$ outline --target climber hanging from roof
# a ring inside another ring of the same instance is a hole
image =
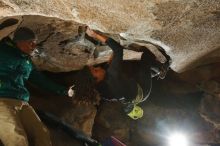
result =
[[[148,98],[151,91],[152,81],[152,77],[158,77],[162,79],[164,78],[169,67],[170,63],[170,57],[163,51],[160,52],[166,57],[167,61],[163,64],[158,61],[155,56],[152,52],[145,48],[143,49],[145,50],[142,55],[141,60],[137,60],[130,63],[132,67],[126,69],[125,64],[129,64],[129,62],[123,61],[123,47],[117,42],[113,39],[109,37],[100,34],[94,31],[87,27],[86,32],[88,36],[101,42],[108,45],[113,51],[113,56],[109,65],[107,69],[100,67],[96,67],[90,66],[89,70],[96,82],[96,88],[100,94],[103,99],[110,101],[119,101],[125,105],[125,110],[129,117],[133,119],[137,119],[143,117],[143,111],[137,104],[144,101]]]

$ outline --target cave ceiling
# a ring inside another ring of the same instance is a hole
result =
[[[141,0],[134,1],[126,0],[113,0],[109,1],[105,0],[90,1],[84,0],[49,0],[45,1],[41,0],[34,1],[30,0],[1,0],[0,5],[0,22],[10,18],[14,18],[19,20],[17,24],[0,30],[0,37],[2,38],[12,33],[17,27],[26,26],[34,30],[38,37],[39,49],[39,54],[32,58],[39,69],[57,72],[63,72],[81,69],[85,65],[96,64],[101,63],[106,61],[112,52],[105,46],[97,46],[88,41],[83,37],[83,33],[80,27],[87,25],[94,29],[113,37],[119,41],[125,46],[129,44],[137,44],[155,50],[154,44],[160,46],[171,56],[172,60],[171,68],[176,72],[182,72],[202,65],[220,62],[220,1],[216,0]],[[124,59],[139,59],[141,54],[131,50],[125,50]]]

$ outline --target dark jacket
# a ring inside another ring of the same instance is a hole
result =
[[[140,61],[133,61],[129,62],[127,61],[123,61],[123,48],[119,43],[114,40],[110,38],[106,41],[106,43],[113,51],[113,57],[112,61],[107,70],[105,79],[98,85],[97,89],[103,98],[109,100],[125,100],[125,102],[133,100],[137,95],[137,84],[138,84],[143,88],[144,96],[148,96],[149,91],[151,87],[151,82],[150,69],[148,65],[145,66],[143,62],[139,60]]]
[[[12,41],[8,38],[4,38],[4,39],[0,41],[0,98],[3,97],[11,98],[26,101],[30,100],[29,99],[29,93],[25,86],[25,82],[29,79],[32,83],[37,85],[40,87],[45,89],[56,93],[60,95],[66,95],[67,91],[66,91],[65,87],[59,85],[54,83],[46,78],[41,73],[34,69],[33,65],[29,56],[20,51]]]

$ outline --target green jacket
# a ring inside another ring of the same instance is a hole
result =
[[[4,38],[4,39],[0,41],[0,98],[4,97],[22,100],[24,101],[28,101],[29,99],[29,93],[25,86],[25,81],[29,80],[32,83],[46,90],[51,91],[58,94],[59,95],[67,95],[67,91],[66,88],[53,82],[48,79],[41,73],[34,69],[33,65],[29,56],[20,51],[15,45],[9,38]]]

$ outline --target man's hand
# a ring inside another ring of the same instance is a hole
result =
[[[103,43],[105,43],[108,38],[107,36],[100,34],[94,31],[88,27],[87,26],[86,33],[87,35],[93,38],[98,40]]]
[[[75,95],[75,91],[72,89],[76,86],[75,85],[71,85],[73,86],[69,87],[68,94],[69,97],[73,97]]]
[[[91,29],[88,27],[87,26],[86,33],[87,35],[93,38],[96,38],[96,32]]]

